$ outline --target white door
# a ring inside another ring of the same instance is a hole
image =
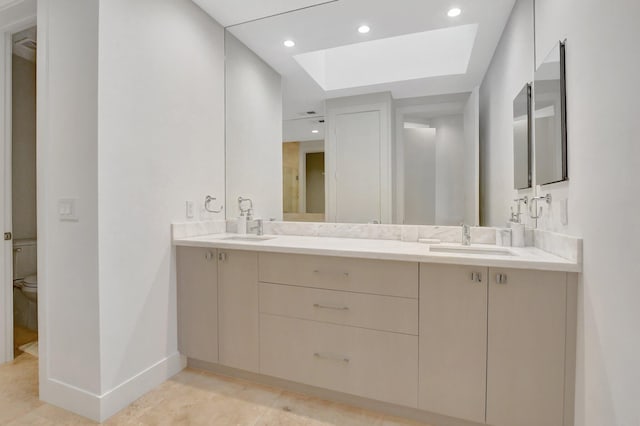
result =
[[[381,222],[381,163],[380,159],[381,129],[380,123],[381,119],[379,110],[336,115],[335,129],[336,153],[336,221],[340,223],[360,223]]]
[[[5,240],[3,233],[12,231],[12,204],[11,181],[12,166],[11,147],[12,138],[11,119],[11,110],[12,34],[35,25],[36,21],[36,2],[32,0],[17,0],[0,10],[0,168],[0,238],[2,238],[0,246],[0,364],[13,360],[13,240]]]
[[[0,76],[0,164],[3,168],[0,172],[0,237],[11,230],[12,210],[10,185],[11,185],[11,73],[11,33],[3,28],[0,34]],[[13,359],[13,320],[12,253],[12,241],[3,239],[0,248],[0,363],[6,362]]]

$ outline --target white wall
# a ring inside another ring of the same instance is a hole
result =
[[[476,226],[479,225],[479,123],[479,87],[472,91],[470,95],[464,110],[464,139],[465,141],[464,152],[464,223]]]
[[[576,426],[618,425],[629,426],[640,424],[640,371],[637,362],[640,357],[640,336],[637,330],[640,320],[638,279],[640,268],[637,257],[640,252],[640,228],[635,223],[635,212],[640,211],[640,198],[636,197],[640,175],[640,132],[636,124],[640,111],[637,87],[629,83],[635,81],[640,58],[637,42],[640,36],[640,3],[634,0],[599,1],[595,0],[536,0],[536,50],[539,63],[558,40],[567,37],[567,90],[569,182],[542,187],[541,193],[552,192],[555,201],[539,223],[540,228],[563,230],[584,238],[584,262],[579,291],[579,313],[576,394]],[[493,168],[488,185],[494,184],[496,175],[507,175],[508,163],[500,167],[502,156],[499,146],[493,144],[503,125],[501,115],[495,115],[496,105],[512,101],[496,82],[503,80],[508,84],[514,77],[513,70],[525,66],[515,61],[515,53],[523,50],[523,46],[515,50],[515,34],[529,32],[529,24],[516,16],[508,26],[512,29],[503,36],[502,46],[514,45],[510,51],[513,61],[495,60],[483,86],[483,104],[493,108],[490,117],[484,121],[485,158]],[[501,199],[497,191],[493,191],[484,200],[487,214],[485,224],[495,224],[504,213],[487,203],[495,202],[498,207],[509,202],[506,190]],[[564,197],[568,197],[569,213],[568,227],[559,223],[558,205]]]
[[[258,218],[282,220],[283,195],[282,162],[283,125],[282,120],[282,97],[281,76],[232,35],[227,32],[226,37],[226,124],[226,179],[227,219],[238,218],[239,212],[237,200],[239,196],[251,198],[254,206],[254,217]]]
[[[195,200],[198,214],[207,193],[224,200],[224,37],[222,27],[189,0],[110,0],[100,2],[99,154],[100,323],[102,392],[108,392],[153,365],[177,354],[176,305],[176,283],[169,224],[173,221],[185,221],[185,200]]]
[[[37,235],[36,224],[36,67],[35,63],[13,54],[12,63],[12,155],[12,194],[13,224],[12,229],[14,239],[35,239]]]
[[[82,389],[82,394],[93,395],[100,393],[100,350],[98,276],[98,10],[98,0],[39,0],[38,5],[38,143],[38,249],[40,341],[40,398],[59,405],[67,402],[65,390]],[[79,222],[61,222],[58,217],[58,202],[60,198],[76,198]],[[81,407],[85,401],[79,401],[76,410],[88,415],[96,406]]]
[[[213,217],[200,211],[206,193],[224,200],[224,45],[222,28],[189,0],[74,0],[40,0],[38,5],[39,45],[38,139],[39,229],[39,286],[41,329],[41,399],[101,421],[181,369],[182,361],[177,351],[175,270],[170,235],[170,222],[185,220],[185,200],[196,201],[196,219]],[[59,222],[57,215],[58,198],[77,198],[79,222]]]
[[[435,224],[439,225],[456,226],[465,220],[465,189],[466,181],[465,176],[467,171],[465,165],[465,144],[464,119],[462,115],[457,115],[432,119],[431,124],[436,130],[436,205]]]
[[[636,79],[640,58],[637,41],[640,37],[640,3],[634,0],[617,0],[613,2],[568,0],[537,0],[536,5],[536,49],[538,64],[557,41],[566,37],[567,97],[569,160],[569,183],[554,186],[554,194],[559,200],[565,192],[569,203],[569,233],[584,237],[584,273],[579,299],[581,314],[579,328],[578,370],[576,404],[576,425],[640,425],[640,369],[637,364],[640,354],[640,335],[637,330],[640,319],[638,279],[640,272],[637,256],[640,251],[640,228],[634,224],[635,212],[640,211],[640,200],[637,196],[640,177],[640,132],[636,124],[640,113],[638,86],[628,84]],[[558,227],[557,217],[550,213],[542,225],[549,228]]]
[[[531,196],[531,189],[518,191],[514,189],[513,154],[513,101],[525,84],[533,80],[534,58],[533,0],[517,0],[511,15],[480,89],[480,192],[481,196],[480,209],[481,224],[488,226],[505,226],[509,218],[511,205],[518,194]]]
[[[432,128],[409,128],[403,130],[402,136],[403,142],[403,172],[404,192],[403,196],[404,202],[404,222],[408,224],[418,224],[431,225],[435,224],[436,208],[436,130]]]

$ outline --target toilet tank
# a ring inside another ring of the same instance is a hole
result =
[[[18,239],[13,241],[13,253],[14,279],[21,279],[37,273],[37,243],[35,239]]]

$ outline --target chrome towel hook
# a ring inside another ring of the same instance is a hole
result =
[[[211,208],[210,205],[211,202],[216,200],[216,198],[209,195],[208,194],[205,198],[204,206],[205,210],[211,213],[219,213],[223,211],[224,207],[223,205],[220,205],[220,208],[217,210]]]
[[[529,201],[529,214],[530,218],[536,220],[542,217],[543,208],[539,206],[539,211],[538,208],[538,200],[545,200],[547,204],[551,204],[552,200],[551,194],[547,194],[544,196],[532,197]],[[531,214],[531,208],[534,205],[534,212],[538,210],[538,214]]]

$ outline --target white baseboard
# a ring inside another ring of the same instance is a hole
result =
[[[48,377],[45,381],[40,383],[40,400],[88,418],[95,421],[99,421],[100,415],[100,397],[95,394]]]
[[[162,360],[121,384],[115,388],[105,393],[101,397],[101,411],[99,421],[103,421],[115,414],[126,407],[134,401],[172,377],[186,367],[186,357],[176,353]]]
[[[166,381],[186,367],[186,358],[177,352],[136,375],[109,391],[101,395],[97,395],[53,379],[47,379],[44,386],[40,386],[40,399],[46,402],[88,418],[97,422],[103,422],[145,394]]]

